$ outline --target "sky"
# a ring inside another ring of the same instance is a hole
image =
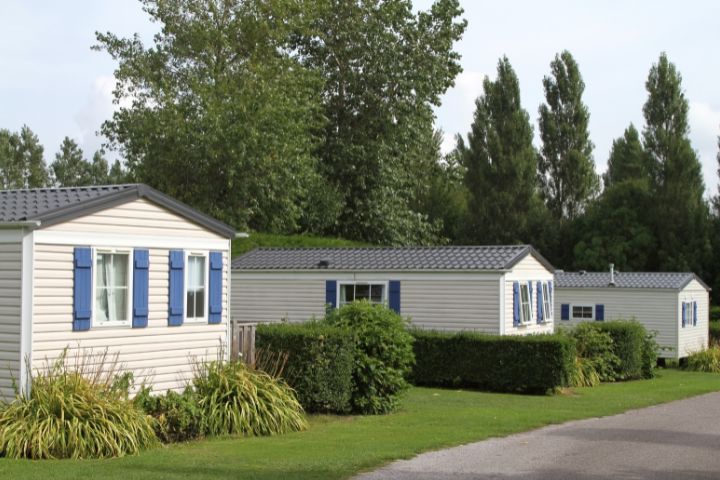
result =
[[[472,121],[475,100],[482,92],[483,77],[493,78],[499,57],[507,55],[519,78],[523,105],[529,114],[537,135],[538,106],[543,102],[542,78],[549,74],[550,64],[556,53],[568,49],[577,60],[586,85],[584,99],[590,110],[590,136],[595,145],[594,156],[598,173],[604,172],[612,140],[621,135],[630,122],[642,129],[642,107],[647,95],[644,87],[648,72],[663,50],[682,74],[685,93],[690,105],[690,138],[701,160],[708,196],[717,190],[717,137],[720,132],[720,62],[718,53],[720,2],[713,0],[674,1],[666,0],[571,0],[513,0],[497,1],[460,0],[469,26],[456,48],[461,55],[463,71],[436,110],[436,126],[444,132],[443,150],[452,149],[455,134],[467,135]],[[0,128],[16,131],[25,123],[38,135],[45,148],[46,159],[51,162],[65,135],[77,141],[88,157],[105,142],[97,133],[102,122],[111,116],[114,63],[106,53],[91,51],[96,31],[110,31],[122,37],[138,33],[147,44],[159,27],[149,21],[138,0],[71,0],[63,3],[43,0],[0,0]],[[413,0],[415,8],[428,9],[432,0]]]

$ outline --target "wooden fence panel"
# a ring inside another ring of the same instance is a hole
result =
[[[231,319],[231,360],[241,359],[246,363],[253,366],[255,362],[255,334],[257,323],[246,323],[240,322],[235,319]]]

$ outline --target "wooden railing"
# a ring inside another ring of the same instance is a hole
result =
[[[231,319],[231,329],[230,346],[231,360],[235,360],[239,359],[250,365],[254,365],[255,361],[255,334],[257,323],[246,323],[240,322],[236,319]]]

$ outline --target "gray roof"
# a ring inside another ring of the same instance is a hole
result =
[[[236,234],[233,228],[143,184],[123,184],[123,185],[7,190],[0,191],[0,224],[7,223],[39,222],[40,227],[52,225],[118,205],[140,198],[145,198],[218,234],[231,238]]]
[[[512,246],[453,246],[431,247],[377,247],[355,248],[259,248],[235,258],[232,263],[232,268],[239,270],[316,270],[321,269],[340,270],[508,270],[530,253],[552,272],[555,268],[529,245],[514,245]],[[319,263],[324,260],[328,262],[326,267]]]
[[[634,288],[657,289],[682,289],[693,280],[697,280],[705,289],[711,290],[701,279],[691,272],[614,272],[614,285],[610,285],[611,276],[609,272],[555,272],[555,283],[557,288]]]

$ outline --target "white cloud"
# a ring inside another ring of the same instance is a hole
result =
[[[96,150],[101,149],[102,143],[106,140],[98,133],[103,122],[111,117],[115,110],[119,109],[118,105],[113,104],[113,91],[115,87],[115,78],[112,76],[102,75],[95,78],[89,88],[88,96],[84,105],[74,116],[76,127],[75,137],[89,158]],[[124,106],[124,102],[120,103]]]

